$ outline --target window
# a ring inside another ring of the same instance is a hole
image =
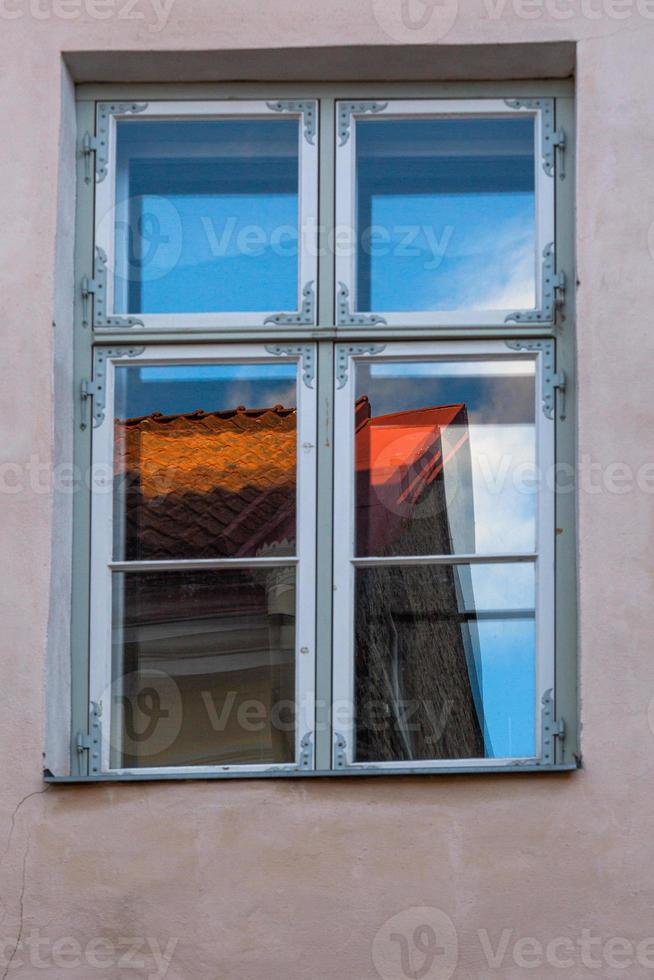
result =
[[[91,675],[92,702],[111,706],[110,724],[103,727],[103,769],[232,765],[293,765],[301,750],[298,734],[311,730],[310,707],[314,681],[314,661],[300,651],[313,649],[315,591],[314,576],[315,503],[315,393],[300,381],[297,360],[280,362],[259,346],[157,348],[126,359],[107,355],[105,383],[114,423],[105,420],[95,429],[94,460],[98,472],[111,471],[112,493],[93,494],[92,649],[97,652]],[[139,729],[137,713],[150,719],[153,730]]]
[[[572,376],[573,322],[560,256],[570,256],[571,187],[561,154],[570,151],[571,97],[564,85],[534,97],[471,86],[459,96],[405,85],[355,91],[316,85],[288,94],[252,85],[181,100],[80,101],[80,197],[77,459],[91,464],[92,491],[76,499],[72,778],[214,777],[573,768],[575,764],[574,602],[574,493],[558,493],[557,475],[572,456],[574,404],[563,396]]]
[[[541,358],[529,352],[512,352],[500,343],[442,343],[391,344],[373,357],[354,358],[336,398],[336,431],[341,434],[337,452],[336,526],[335,621],[335,702],[355,705],[351,726],[344,732],[345,756],[349,764],[430,764],[436,759],[463,760],[538,757],[536,707],[553,684],[551,643],[553,495],[523,477],[553,465],[553,424],[539,409]]]
[[[102,303],[94,307],[96,326],[142,325],[151,328],[175,329],[230,324],[241,327],[264,324],[281,313],[308,325],[314,322],[313,303],[316,276],[317,186],[316,102],[286,104],[258,101],[101,104],[98,117],[100,167],[96,167],[96,277],[102,281]]]

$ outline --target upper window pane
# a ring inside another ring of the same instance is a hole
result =
[[[179,559],[292,556],[296,546],[296,443],[297,439],[296,364],[242,364],[168,364],[157,366],[117,365],[114,432],[114,556],[116,560],[172,560]]]
[[[536,191],[535,184],[534,115],[502,118],[458,117],[426,118],[361,118],[356,124],[356,171],[357,309],[363,311],[421,311],[530,309],[536,305]]]
[[[300,119],[280,117],[269,119],[216,119],[156,120],[128,119],[117,122],[117,171],[115,224],[116,255],[113,305],[117,314],[261,312],[273,310],[295,310],[298,305],[298,240]]]

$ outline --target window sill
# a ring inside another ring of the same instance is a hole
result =
[[[548,765],[514,765],[467,767],[458,766],[431,768],[364,769],[322,770],[302,770],[247,772],[222,772],[193,774],[188,772],[158,774],[148,773],[95,774],[90,776],[56,776],[46,769],[43,776],[45,783],[60,785],[77,785],[95,783],[189,781],[219,780],[283,779],[374,777],[439,776],[466,775],[558,773],[575,771],[582,767],[579,762]]]

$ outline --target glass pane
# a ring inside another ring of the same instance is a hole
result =
[[[363,119],[356,123],[357,242],[358,246],[357,309],[365,311],[398,311],[529,308],[535,307],[535,170],[533,117],[513,118],[449,118]]]
[[[162,313],[296,310],[298,305],[298,253],[299,121],[291,118],[266,120],[236,120],[122,121],[117,126],[117,151],[115,308],[118,313]]]
[[[295,606],[295,572],[293,568],[243,570],[115,574],[113,594],[113,682],[111,696],[112,724],[112,767],[146,767],[294,762]]]
[[[534,757],[535,753],[535,665],[534,566],[522,564],[373,567],[356,570],[356,666],[357,760],[368,762],[440,759]]]
[[[534,552],[537,485],[535,467],[535,362],[529,359],[492,361],[360,362],[356,368],[355,444],[356,486],[356,554],[368,556]]]
[[[296,364],[170,364],[158,366],[117,365],[114,434],[114,556],[116,560],[161,560],[186,558],[287,556],[294,554],[296,538]]]

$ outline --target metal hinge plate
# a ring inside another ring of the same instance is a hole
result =
[[[566,418],[565,401],[565,395],[567,383],[567,377],[565,371],[560,370],[552,374],[551,381],[552,388],[558,392],[559,396],[558,400],[559,406],[559,416],[562,421]]]
[[[99,140],[88,131],[84,135],[81,145],[81,153],[85,161],[85,181],[87,184],[91,182],[93,173],[92,160],[92,154],[97,153],[99,146]]]
[[[343,769],[347,767],[347,757],[346,753],[347,743],[345,737],[341,734],[337,732],[333,732],[334,742],[334,768],[339,769]]]
[[[102,386],[95,381],[84,378],[80,384],[80,395],[82,402],[82,415],[80,425],[80,429],[84,430],[88,427],[90,413],[88,409],[89,399],[98,397],[102,390]]]
[[[555,717],[553,692],[552,688],[543,695],[542,704],[541,755],[541,765],[554,765],[556,761],[556,739],[563,743],[565,737],[565,722],[561,719],[557,720]]]
[[[566,134],[564,129],[558,129],[551,135],[551,144],[558,156],[559,166],[558,171],[559,179],[565,179],[564,158],[564,153],[566,146]]]
[[[100,708],[97,703],[92,701],[90,715],[90,731],[88,734],[83,732],[78,732],[76,736],[76,748],[79,756],[88,751],[88,758],[89,774],[95,774],[101,772],[102,724],[101,726]]]
[[[300,754],[298,768],[302,770],[310,770],[313,766],[313,736],[311,732],[307,732],[303,737],[300,744]]]

